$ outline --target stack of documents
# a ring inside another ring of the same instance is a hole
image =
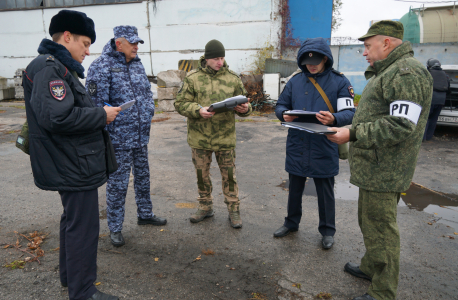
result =
[[[329,127],[324,125],[312,123],[296,122],[282,122],[281,125],[286,127],[304,131],[315,134],[334,134],[337,132],[328,130]]]
[[[214,103],[209,107],[208,111],[217,113],[224,112],[231,110],[233,110],[237,105],[242,104],[248,102],[248,100],[245,96],[239,95],[241,96],[237,96],[229,98],[219,102]]]
[[[316,112],[301,110],[288,110],[283,112],[284,115],[301,116],[315,116],[320,112]]]

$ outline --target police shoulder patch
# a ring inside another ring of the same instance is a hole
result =
[[[91,96],[95,96],[97,93],[97,83],[96,83],[92,81],[90,83],[89,81],[88,88],[89,93]]]
[[[54,61],[55,58],[51,55],[49,55],[46,60],[49,61]]]
[[[50,81],[49,84],[50,92],[53,98],[60,101],[64,99],[66,95],[66,88],[64,82],[61,80],[53,80],[55,81]]]
[[[353,87],[350,85],[349,87],[348,85],[348,90],[351,97],[354,98],[355,95]]]

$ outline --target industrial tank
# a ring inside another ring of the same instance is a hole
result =
[[[458,7],[453,6],[430,7],[426,8],[424,7],[415,9],[411,8],[408,13],[403,16],[400,20],[404,26],[404,41],[409,41],[413,43],[430,43],[453,42],[458,42],[458,19],[456,13],[458,13]]]

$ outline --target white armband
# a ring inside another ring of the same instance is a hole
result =
[[[418,121],[422,110],[422,107],[416,103],[410,101],[404,100],[399,100],[392,102],[390,105],[390,115],[393,116],[406,118],[415,124],[417,124]]]
[[[354,107],[354,103],[352,98],[345,97],[347,98],[338,98],[337,101],[337,111],[339,112],[346,109],[353,109]]]

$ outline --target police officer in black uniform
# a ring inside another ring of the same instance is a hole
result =
[[[431,58],[427,61],[426,66],[433,78],[433,92],[431,106],[425,131],[423,141],[428,141],[432,139],[436,126],[439,115],[445,103],[446,95],[450,93],[450,81],[448,77],[441,67],[441,63],[437,59]]]
[[[93,21],[80,11],[61,10],[50,22],[49,33],[54,41],[43,39],[38,49],[40,55],[31,62],[24,72],[23,83],[29,133],[30,157],[35,184],[43,190],[59,191],[63,207],[60,225],[60,256],[59,260],[61,285],[68,286],[69,299],[74,300],[115,300],[119,298],[99,292],[93,284],[96,279],[96,264],[99,228],[98,194],[96,189],[107,181],[106,149],[102,129],[114,119],[121,109],[112,107],[96,107],[77,77],[84,78],[84,69],[81,63],[88,54],[90,45],[95,42],[96,35]]]

